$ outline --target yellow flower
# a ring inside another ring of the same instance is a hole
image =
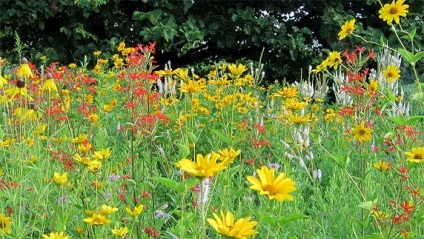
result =
[[[194,80],[189,80],[186,82],[182,82],[182,84],[180,88],[179,88],[181,92],[185,93],[189,93],[193,94],[199,92],[204,92],[206,87],[206,84],[203,84],[203,82]]]
[[[226,163],[222,162],[216,162],[220,159],[220,155],[215,153],[211,153],[204,156],[199,153],[196,158],[196,163],[188,159],[183,159],[176,163],[177,167],[191,175],[197,177],[201,179],[208,177],[214,176],[217,172],[221,171],[227,168]]]
[[[380,159],[378,163],[374,163],[373,166],[378,170],[382,172],[387,171],[390,167],[391,165],[388,163],[381,160]]]
[[[370,80],[369,84],[367,86],[368,92],[371,94],[375,94],[377,92],[378,88],[378,80]]]
[[[105,160],[109,158],[111,154],[111,152],[110,148],[105,148],[107,149],[103,149],[99,151],[94,151],[94,155],[93,153],[92,158],[99,160]]]
[[[144,208],[143,204],[142,204],[138,206],[135,206],[133,210],[131,208],[127,207],[126,208],[126,212],[133,217],[136,217],[141,214]]]
[[[372,140],[372,136],[373,130],[370,128],[365,126],[365,122],[361,122],[360,124],[356,124],[352,130],[353,135],[354,133],[354,139],[358,140],[360,142],[370,141]]]
[[[340,54],[342,53],[335,51],[331,51],[333,52],[330,52],[328,57],[327,59],[327,63],[329,67],[334,67],[332,68],[337,69],[339,64],[343,62],[342,61]]]
[[[54,172],[53,180],[57,185],[62,186],[68,182],[67,172],[66,172],[61,175],[60,173],[56,172]]]
[[[48,91],[50,93],[54,92],[58,92],[57,86],[54,80],[55,79],[47,79],[42,86],[42,91]]]
[[[79,135],[76,137],[72,139],[71,140],[72,143],[77,144],[85,142],[87,140],[88,134],[83,134]]]
[[[338,33],[339,39],[340,40],[344,39],[347,35],[351,34],[355,29],[354,25],[356,20],[354,18],[353,20],[345,22],[345,24],[341,26],[341,31]]]
[[[93,161],[89,161],[87,165],[90,172],[95,173],[99,172],[101,170],[102,162],[97,160],[91,160]]]
[[[127,227],[122,227],[118,228],[112,229],[112,233],[117,236],[120,237],[122,237],[126,235],[129,231]]]
[[[5,78],[0,75],[0,88],[3,88],[4,85],[8,83],[8,82]]]
[[[83,219],[83,221],[91,225],[105,225],[110,223],[111,222],[108,218],[103,215],[99,213],[92,213],[94,214],[90,217]]]
[[[316,74],[323,71],[328,65],[328,59],[325,59],[325,60],[321,62],[317,67],[316,65],[316,68],[312,70],[312,73]]]
[[[237,66],[234,64],[230,64],[228,67],[229,70],[231,74],[231,76],[235,77],[240,76],[243,72],[247,70],[246,66],[242,64],[238,64]]]
[[[101,214],[111,215],[112,214],[118,211],[118,208],[109,206],[110,205],[102,205],[100,209]]]
[[[48,236],[44,234],[42,235],[44,239],[69,239],[69,236],[67,235],[63,232],[56,232],[54,233],[50,233],[49,236]]]
[[[274,173],[274,169],[270,169],[264,165],[261,169],[256,170],[260,179],[252,176],[248,176],[247,179],[252,185],[249,187],[253,190],[259,191],[260,195],[268,195],[269,200],[275,199],[281,202],[284,200],[288,200],[292,201],[295,199],[289,194],[296,190],[295,183],[291,178],[286,178],[284,173],[279,174],[276,179]]]
[[[92,149],[92,145],[89,143],[82,143],[80,144],[79,144],[77,148],[82,152],[87,152],[91,150]]]
[[[400,78],[400,71],[398,67],[393,65],[389,65],[386,70],[383,71],[383,75],[389,83],[390,82],[394,82]]]
[[[218,152],[220,155],[220,160],[226,164],[232,163],[237,156],[241,153],[241,150],[235,150],[232,148],[229,149],[225,148],[226,149],[218,150]]]
[[[213,227],[216,232],[229,238],[245,239],[257,233],[253,228],[257,225],[257,221],[250,221],[251,217],[242,218],[235,221],[234,216],[231,212],[223,213],[223,211],[220,211],[221,217],[214,213],[213,212],[214,219],[210,218],[207,219],[208,223]]]
[[[408,12],[409,5],[402,5],[405,1],[406,0],[401,0],[397,1],[393,0],[391,4],[385,4],[379,11],[379,18],[385,20],[389,25],[392,24],[393,19],[398,25],[400,21],[400,17],[406,17],[406,16]]]
[[[0,214],[0,235],[9,234],[11,233],[10,226],[12,225],[11,218],[6,216],[5,214]]]
[[[424,159],[424,146],[422,147],[416,148],[412,148],[411,152],[406,152],[405,154],[409,157],[406,160],[410,162],[417,163],[421,163]]]
[[[103,52],[99,51],[94,51],[93,54],[93,55],[97,57]]]
[[[17,73],[18,77],[32,77],[33,75],[33,74],[29,66],[28,61],[26,58],[23,58],[22,61],[21,65],[20,65]]]
[[[284,87],[282,90],[280,89],[276,92],[272,94],[272,96],[277,97],[289,98],[293,97],[297,97],[298,95],[298,88],[296,87]]]

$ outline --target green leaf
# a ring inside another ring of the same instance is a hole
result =
[[[416,53],[414,56],[414,61],[417,62],[424,56],[424,51],[423,51]]]
[[[402,48],[399,48],[398,51],[407,62],[411,64],[415,64],[415,60],[414,62],[415,57],[414,54]]]
[[[177,145],[179,149],[179,155],[181,158],[185,158],[190,154],[190,150],[189,147],[183,144],[178,143]]]
[[[231,141],[231,145],[229,146],[233,146],[235,145],[241,141],[245,140],[250,133],[248,132],[244,132],[236,136],[236,138],[235,138]]]
[[[409,125],[410,125],[416,121],[424,118],[424,116],[411,116],[407,121],[406,119],[406,123]]]
[[[380,234],[372,234],[370,235],[365,235],[360,237],[360,239],[379,239],[381,238]]]
[[[278,222],[281,227],[283,225],[289,223],[296,220],[308,218],[306,215],[302,214],[288,214],[290,215],[286,215],[281,217],[280,218]]]
[[[405,125],[406,123],[406,122],[405,118],[401,117],[397,117],[394,116],[390,117],[385,117],[389,120],[399,125]]]
[[[211,129],[209,130],[213,133],[225,143],[229,146],[231,146],[232,142],[231,138],[230,138],[226,136],[221,132],[217,130],[213,129]]]
[[[180,193],[183,193],[184,191],[184,185],[179,182],[176,181],[172,179],[161,177],[152,177],[152,181],[153,180],[167,187]]]
[[[359,207],[370,211],[374,208],[375,208],[376,204],[376,202],[374,201],[368,201],[364,202],[361,202],[359,205]]]

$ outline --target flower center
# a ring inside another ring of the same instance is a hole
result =
[[[396,14],[398,11],[396,7],[392,7],[389,12],[391,14]]]
[[[2,221],[0,221],[0,229],[2,229],[6,228],[6,224]]]
[[[414,159],[423,159],[423,155],[419,154],[415,154],[414,157]]]
[[[392,72],[388,72],[387,75],[389,77],[393,77],[393,73]]]
[[[365,135],[366,134],[365,130],[361,129],[358,131],[359,136],[360,135]]]
[[[263,190],[269,192],[269,195],[274,195],[276,194],[274,190],[274,187],[271,185],[264,185],[263,188]]]

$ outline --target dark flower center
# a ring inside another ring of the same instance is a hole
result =
[[[395,7],[392,7],[389,12],[391,14],[396,14],[398,11],[399,10]]]

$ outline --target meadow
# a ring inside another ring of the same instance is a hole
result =
[[[24,57],[18,65],[0,58],[0,110],[2,114],[0,129],[0,238],[36,238],[55,239],[78,238],[373,238],[424,238],[423,177],[424,144],[423,137],[424,104],[422,75],[415,67],[424,55],[413,46],[416,31],[403,31],[400,20],[408,14],[408,6],[401,0],[383,5],[379,16],[398,36],[401,47],[393,48],[381,41],[374,44],[383,50],[376,51],[361,46],[341,52],[331,50],[321,64],[308,68],[308,78],[301,78],[292,83],[282,80],[263,82],[264,73],[262,63],[216,62],[207,74],[199,75],[191,68],[173,68],[169,62],[160,71],[154,57],[156,49],[155,43],[128,46],[124,41],[112,52],[93,51],[96,61],[92,68],[87,61],[63,65],[43,57],[41,65],[36,65]],[[371,42],[355,33],[355,19],[340,26],[339,41],[351,36]],[[413,77],[414,84],[405,86],[402,81],[405,70]]]

